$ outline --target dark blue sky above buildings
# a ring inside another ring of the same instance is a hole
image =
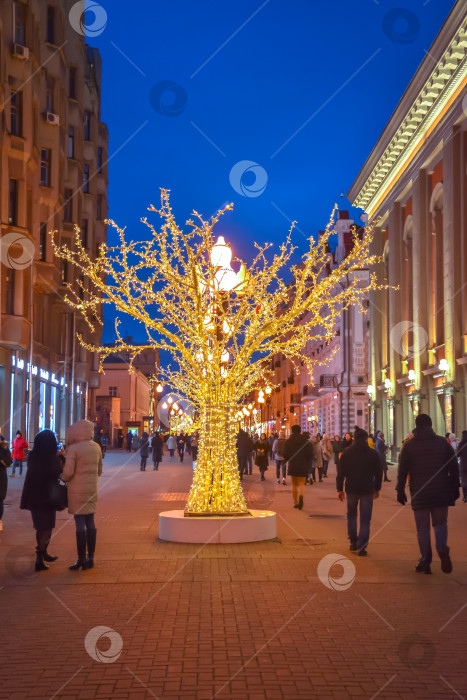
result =
[[[179,222],[183,224],[194,207],[207,217],[232,200],[235,211],[226,215],[220,231],[229,240],[236,254],[248,261],[253,242],[280,241],[289,228],[289,220],[297,219],[299,229],[293,239],[299,247],[305,238],[325,226],[334,202],[349,209],[345,195],[454,3],[450,0],[331,0],[208,1],[174,0],[167,2],[102,0],[108,23],[102,31],[91,10],[86,13],[87,43],[99,47],[103,63],[102,118],[109,126],[109,216],[127,227],[133,238],[142,238],[147,230],[139,221],[150,202],[157,203],[160,186],[172,189],[172,204]],[[230,175],[233,166],[242,160],[257,163],[241,176],[247,165],[240,166]],[[122,319],[122,331],[135,332],[135,325]],[[112,327],[106,326],[105,341],[113,339]]]

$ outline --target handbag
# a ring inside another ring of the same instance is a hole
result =
[[[52,484],[50,492],[49,504],[54,510],[61,511],[68,507],[67,485],[56,482]]]

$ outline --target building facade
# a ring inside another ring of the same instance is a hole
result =
[[[372,427],[382,429],[395,457],[406,434],[413,428],[416,415],[421,412],[431,414],[437,433],[459,432],[467,426],[467,77],[467,21],[464,2],[457,2],[414,76],[349,192],[349,199],[372,219],[379,219],[372,252],[383,256],[377,270],[379,279],[388,285],[387,289],[370,292],[371,337],[370,342],[371,379],[369,388]]]
[[[98,51],[85,45],[84,37],[70,26],[68,15],[72,2],[68,0],[3,0],[0,18],[0,205],[1,221],[0,244],[0,428],[8,440],[19,428],[31,441],[38,430],[50,427],[63,439],[67,424],[88,415],[91,395],[98,386],[97,357],[85,350],[75,338],[78,332],[89,342],[99,341],[99,332],[91,335],[85,323],[65,302],[66,283],[78,283],[75,269],[54,257],[49,231],[56,230],[59,243],[73,245],[75,223],[80,227],[82,241],[90,256],[94,257],[100,244],[106,240],[108,131],[101,121],[101,65]]]
[[[129,373],[129,363],[123,358],[116,354],[108,357],[103,363],[104,372],[101,376],[99,389],[93,398],[92,411],[92,417],[98,429],[102,429],[109,437],[111,446],[118,447],[124,435],[130,430],[140,436],[143,431],[152,432],[154,425],[153,421],[154,417],[150,415],[152,385],[149,379],[142,370],[134,365],[133,372]]]
[[[299,424],[304,431],[343,435],[346,431],[354,431],[355,424],[368,429],[369,418],[367,386],[369,374],[369,321],[366,313],[369,303],[367,298],[362,298],[362,309],[355,305],[342,311],[333,338],[329,341],[310,339],[303,353],[316,362],[311,376],[304,362],[296,369],[290,360],[281,355],[275,356],[272,368],[276,388],[270,398],[271,408],[267,415],[273,421],[270,427],[276,430],[283,429],[289,434],[292,425]],[[329,271],[341,263],[352,246],[354,222],[347,211],[339,211],[334,227],[337,235],[337,247],[330,255]],[[362,288],[368,284],[368,269],[357,272]]]

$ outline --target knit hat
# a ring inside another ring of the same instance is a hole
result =
[[[417,428],[424,427],[432,427],[432,421],[431,417],[427,414],[422,413],[416,416],[415,423]]]

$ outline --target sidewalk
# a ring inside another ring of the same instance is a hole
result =
[[[41,700],[46,698],[146,700],[150,698],[196,700],[364,699],[395,700],[467,698],[465,631],[467,619],[467,505],[460,502],[450,510],[450,542],[455,572],[443,575],[435,553],[432,577],[413,573],[418,553],[412,510],[400,507],[395,500],[395,468],[390,468],[391,483],[386,483],[375,506],[368,558],[358,558],[348,551],[344,505],[337,500],[333,467],[324,483],[307,487],[303,512],[292,508],[291,485],[276,485],[273,464],[262,483],[257,471],[242,482],[250,507],[272,509],[278,513],[277,541],[236,545],[178,545],[158,541],[158,512],[183,507],[192,478],[191,458],[182,465],[166,456],[158,471],[139,472],[139,455],[113,451],[105,457],[97,515],[98,540],[94,570],[70,572],[67,566],[76,559],[73,522],[67,512],[59,513],[50,552],[60,557],[47,572],[33,573],[34,537],[29,513],[18,509],[23,479],[9,479],[3,531],[0,535],[0,594],[3,637],[0,700]]]

